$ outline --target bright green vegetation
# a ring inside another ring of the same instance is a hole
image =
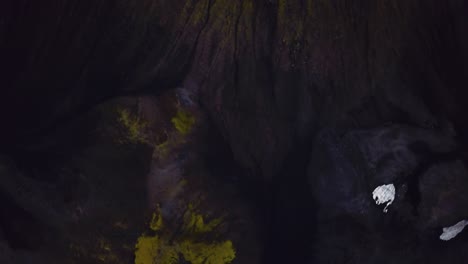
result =
[[[183,135],[186,135],[190,133],[195,123],[195,117],[189,112],[182,109],[178,109],[176,116],[174,116],[171,120],[174,126],[177,130],[177,131]]]
[[[202,215],[194,213],[195,212],[191,212],[186,214],[186,216],[184,228],[185,232],[189,233],[193,233],[198,234],[211,232],[221,223],[221,219],[215,219],[209,222],[210,223],[205,223]]]
[[[179,257],[176,249],[174,246],[170,246],[167,240],[163,239],[156,235],[154,236],[141,236],[138,240],[136,247],[135,256],[135,264],[178,264]]]
[[[163,225],[163,222],[162,215],[160,214],[153,213],[152,219],[150,223],[150,229],[154,231],[158,231],[158,230],[162,229]],[[159,208],[158,206],[158,210],[159,212]]]
[[[170,120],[174,128],[168,131],[164,129],[158,132],[149,130],[148,122],[137,115],[132,113],[129,109],[123,108],[117,110],[120,135],[118,139],[118,143],[131,144],[145,144],[154,148],[153,157],[161,157],[163,158],[167,156],[172,148],[185,142],[187,136],[192,132],[196,122],[195,116],[187,110],[180,107],[178,107],[175,115]],[[155,137],[150,135],[159,133],[162,134],[164,133],[169,134],[168,139],[163,142],[156,142]]]
[[[216,227],[221,224],[221,219],[215,219],[206,223],[202,215],[196,213],[190,205],[184,216],[182,228],[179,232],[172,232],[164,227],[164,221],[158,209],[153,215],[149,228],[157,233],[153,235],[142,234],[137,241],[135,253],[135,264],[178,264],[181,257],[182,259],[193,264],[226,264],[231,262],[235,257],[235,251],[231,240],[219,241],[205,241],[201,238],[207,234],[214,234]]]
[[[147,127],[147,123],[141,119],[136,115],[132,115],[129,110],[125,109],[119,109],[118,112],[119,117],[118,120],[121,125],[125,128],[125,136],[124,141],[130,143],[136,144],[137,143],[149,144],[149,140],[145,131]]]
[[[195,243],[189,240],[187,240],[182,242],[179,246],[179,251],[183,256],[185,260],[193,264],[219,264],[230,263],[235,258],[235,254],[232,243],[230,240],[224,242],[208,244],[202,243]]]

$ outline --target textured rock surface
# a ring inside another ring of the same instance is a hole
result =
[[[258,228],[251,247],[260,247],[237,260],[239,264],[260,262],[257,251],[263,251],[261,263],[467,263],[467,236],[463,233],[445,244],[438,239],[442,228],[466,218],[468,177],[466,169],[468,123],[465,85],[468,74],[468,4],[464,0],[352,1],[296,0],[238,0],[111,1],[49,0],[44,1],[8,0],[0,2],[0,121],[0,144],[3,164],[9,171],[1,170],[0,194],[9,198],[0,210],[14,212],[0,223],[6,240],[25,260],[42,238],[47,249],[68,235],[56,230],[62,221],[90,212],[87,230],[100,230],[99,216],[118,217],[128,213],[104,205],[117,195],[122,205],[132,210],[134,234],[122,240],[131,241],[143,227],[145,215],[137,213],[153,207],[146,201],[169,201],[173,198],[154,196],[150,191],[152,185],[172,185],[169,175],[181,173],[179,154],[206,158],[206,175],[227,175],[219,181],[230,183],[236,214],[247,213],[245,228]],[[104,122],[112,122],[114,117],[95,110],[96,106],[119,96],[131,102],[138,95],[151,95],[140,99],[138,115],[148,119],[157,145],[171,138],[164,133],[174,112],[173,99],[164,95],[168,89],[178,89],[178,101],[205,122],[199,136],[190,138],[190,152],[182,148],[165,162],[154,160],[154,145],[121,148],[94,132]],[[386,216],[372,201],[372,191],[377,186],[393,182],[398,192]],[[123,248],[119,253],[125,263],[132,260],[132,251]],[[210,190],[201,179],[194,193]],[[75,209],[90,200],[94,210]],[[16,222],[30,226],[26,231],[14,227]],[[138,196],[119,196],[123,192],[138,192]],[[85,245],[88,237],[72,236]],[[71,203],[65,206],[60,197],[65,195]],[[219,202],[207,203],[219,209]],[[4,249],[6,257],[14,252]],[[16,231],[9,236],[5,230]]]

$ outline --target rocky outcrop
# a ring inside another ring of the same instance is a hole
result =
[[[116,97],[128,97],[145,94],[162,98],[165,90],[178,89],[179,104],[197,105],[200,117],[206,123],[204,136],[219,136],[218,140],[192,139],[197,143],[224,153],[220,157],[210,156],[214,172],[226,163],[237,170],[236,187],[248,197],[257,214],[263,245],[265,263],[376,263],[439,263],[467,258],[454,250],[467,244],[463,234],[445,244],[437,239],[436,231],[465,219],[463,187],[466,183],[466,134],[468,130],[465,83],[464,76],[468,76],[468,35],[467,2],[460,0],[438,1],[434,0],[384,1],[261,0],[143,1],[104,1],[52,0],[39,2],[7,0],[0,4],[0,49],[2,80],[0,144],[3,154],[10,157],[22,173],[39,180],[58,181],[51,169],[70,162],[62,154],[80,149],[80,144],[70,144],[74,134],[96,126],[94,118],[82,123],[96,105]],[[376,186],[395,183],[396,196],[386,215],[373,203],[372,192]],[[142,170],[153,168],[155,185],[172,181],[156,176],[179,171],[166,164],[156,164],[148,155],[153,151],[143,148],[137,151],[145,162],[140,163]],[[81,142],[106,140],[92,135]],[[152,130],[164,127],[164,123],[154,121]],[[3,192],[13,195],[5,180]],[[407,258],[408,249],[414,249],[416,253]],[[141,111],[153,109],[149,102]],[[164,106],[165,99],[157,102]]]

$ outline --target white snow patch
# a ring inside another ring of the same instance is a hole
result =
[[[383,204],[387,204],[383,211],[383,212],[387,214],[388,208],[393,202],[395,198],[395,194],[396,192],[395,187],[392,183],[387,185],[382,185],[377,187],[373,192],[373,198],[375,201],[377,205]]]
[[[440,239],[446,241],[447,241],[455,237],[461,232],[462,232],[466,225],[467,226],[468,225],[468,221],[467,220],[463,220],[454,225],[449,227],[443,228],[443,233],[440,235]]]

